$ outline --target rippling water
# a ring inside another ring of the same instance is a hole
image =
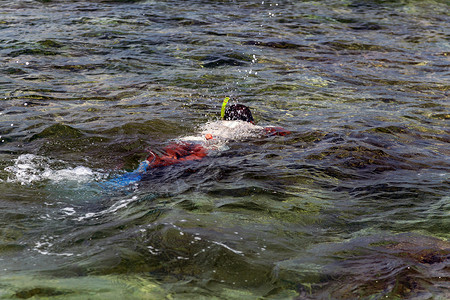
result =
[[[259,298],[311,299],[388,298],[441,299],[450,298],[449,187],[449,50],[450,18],[448,1],[383,1],[379,0],[277,1],[0,1],[0,298],[54,297],[63,299],[156,298],[254,299]],[[230,141],[226,150],[215,153],[201,161],[182,164],[150,172],[140,183],[125,188],[105,189],[100,182],[134,168],[153,150],[160,151],[170,140],[195,134],[204,123],[218,118],[223,97],[229,96],[251,107],[258,124],[282,126],[293,133],[287,136]]]

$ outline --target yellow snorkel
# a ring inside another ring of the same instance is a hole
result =
[[[231,99],[228,97],[226,97],[223,102],[222,104],[221,113],[221,119],[224,119],[226,107],[228,102]]]

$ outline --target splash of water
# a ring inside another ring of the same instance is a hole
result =
[[[262,135],[264,128],[247,122],[238,120],[230,121],[221,121],[215,121],[209,122],[201,126],[199,134],[195,136],[189,136],[183,137],[179,140],[197,143],[203,143],[206,148],[217,150],[226,150],[228,142],[233,141],[237,141]],[[205,138],[208,134],[212,137],[207,140]]]
[[[18,183],[23,185],[27,185],[48,180],[56,183],[64,181],[69,181],[83,183],[99,180],[107,176],[107,174],[101,173],[84,166],[68,167],[65,162],[48,158],[43,156],[39,156],[32,154],[23,154],[14,160],[14,165],[4,168],[10,174],[7,179],[7,182]]]

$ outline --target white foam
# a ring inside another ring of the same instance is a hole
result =
[[[217,245],[221,246],[233,252],[234,253],[244,256],[244,253],[241,251],[236,250],[220,242],[213,241],[211,242]]]
[[[62,208],[61,211],[67,215],[70,215],[68,216],[75,214],[76,212],[74,208],[70,207],[64,207],[66,208]]]
[[[133,197],[126,199],[121,200],[116,203],[115,203],[106,209],[96,213],[88,213],[83,216],[77,218],[74,220],[81,221],[87,219],[100,217],[100,216],[112,213],[116,213],[118,210],[126,207],[131,203],[138,200],[138,196],[133,196]]]
[[[83,166],[71,167],[60,166],[66,164],[65,162],[51,159],[45,157],[32,154],[25,154],[20,156],[14,160],[14,165],[5,168],[5,170],[11,174],[7,177],[7,182],[16,182],[25,185],[46,180],[49,180],[54,182],[69,181],[73,181],[83,183],[100,179],[106,176],[106,175]]]
[[[182,141],[195,142],[201,142],[206,148],[213,149],[224,149],[229,141],[237,141],[260,136],[264,133],[264,128],[260,126],[254,125],[248,122],[238,120],[228,121],[221,120],[217,121],[209,122],[202,126],[198,135],[194,136],[189,136],[181,138]],[[208,134],[212,135],[212,139],[207,140],[205,136]]]
[[[76,166],[78,167],[58,170],[47,169],[42,175],[44,178],[49,179],[56,182],[63,181],[67,181],[71,180],[81,182],[90,181],[98,175],[89,168],[81,166]]]
[[[53,245],[54,244],[49,241],[46,241],[46,240],[42,242],[38,241],[36,242],[34,248],[33,246],[33,250],[43,255],[54,256],[65,256],[69,257],[75,255],[72,253],[58,253],[48,251],[52,248]],[[45,235],[44,238],[46,238]]]
[[[234,121],[221,121],[209,122],[205,124],[202,128],[201,134],[204,135],[208,133],[212,135],[214,139],[215,138],[227,140],[240,140],[261,135],[263,132],[264,128],[260,126],[254,125],[248,122],[237,120]]]

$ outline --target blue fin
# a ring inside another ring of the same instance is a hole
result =
[[[146,160],[142,162],[141,162],[137,169],[133,171],[113,178],[105,182],[101,183],[98,183],[104,188],[120,188],[128,186],[141,180],[143,174],[147,171],[149,164],[150,163]]]

